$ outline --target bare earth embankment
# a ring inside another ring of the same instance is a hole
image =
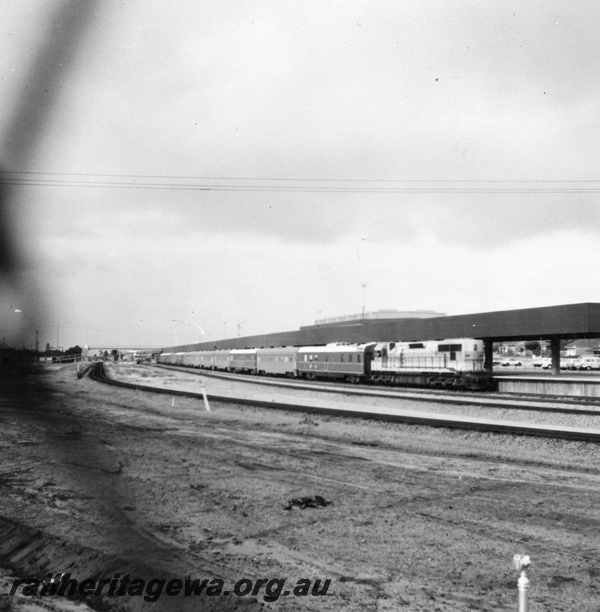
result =
[[[221,579],[228,591],[241,579],[266,580],[257,595],[186,597],[163,594],[153,603],[135,595],[92,598],[87,603],[97,609],[226,610],[230,609],[471,611],[516,609],[516,575],[510,564],[515,552],[532,556],[530,610],[599,610],[600,575],[600,453],[597,445],[463,432],[344,418],[340,419],[214,403],[208,413],[200,400],[158,396],[103,386],[88,379],[77,380],[73,366],[24,378],[2,378],[0,402],[0,565],[21,578],[42,578],[48,573],[67,572],[78,579],[129,575],[141,579]],[[0,610],[83,609],[55,597],[0,597]],[[326,596],[282,596],[301,579],[331,581]],[[129,380],[172,376],[150,368],[120,366],[120,375]],[[332,502],[324,507],[289,508],[291,499],[318,496]],[[277,601],[264,600],[266,581],[285,579]],[[11,578],[0,579],[0,593],[8,590]]]

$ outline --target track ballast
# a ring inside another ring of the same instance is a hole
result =
[[[442,414],[423,413],[397,408],[374,406],[359,406],[312,398],[300,399],[268,399],[241,397],[233,395],[217,395],[210,393],[207,398],[212,401],[232,403],[244,405],[322,414],[368,419],[382,420],[435,427],[443,427],[484,432],[545,437],[567,440],[573,440],[598,443],[600,439],[600,429],[594,429],[560,426],[548,426],[539,424]],[[89,376],[94,380],[107,384],[141,391],[202,399],[202,393],[157,387],[119,381],[107,376],[102,363],[98,363],[90,371]]]

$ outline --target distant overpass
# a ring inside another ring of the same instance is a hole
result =
[[[152,347],[116,347],[113,345],[107,347],[103,346],[87,346],[87,354],[90,355],[102,354],[105,352],[111,354],[113,350],[117,350],[121,354],[149,353],[158,354],[161,352],[162,348]],[[83,350],[85,356],[86,347]]]

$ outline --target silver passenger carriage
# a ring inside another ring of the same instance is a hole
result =
[[[250,349],[231,349],[229,357],[229,368],[232,372],[251,373],[256,373],[256,369],[257,363],[256,359],[257,353],[257,349],[254,348]]]
[[[297,377],[297,359],[298,347],[287,346],[285,347],[279,347],[261,348],[257,349],[257,373],[267,375],[275,375],[293,377]]]

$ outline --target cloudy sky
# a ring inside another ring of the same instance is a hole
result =
[[[37,328],[41,345],[137,346],[162,346],[202,340],[296,329],[320,318],[380,309],[428,309],[450,314],[600,301],[599,112],[600,5],[594,1],[467,1],[389,0],[303,1],[109,0],[97,3],[4,0],[0,36],[0,159],[5,195],[1,205],[17,250],[13,277],[4,273],[0,309],[0,335],[9,344],[32,345]]]

